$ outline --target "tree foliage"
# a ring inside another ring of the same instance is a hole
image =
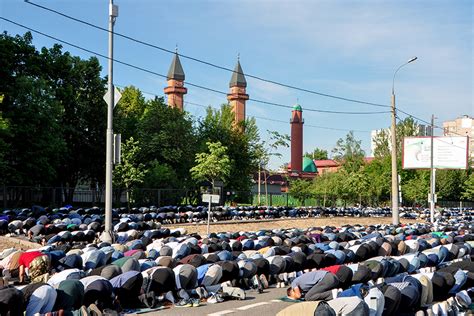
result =
[[[459,197],[461,197],[464,187],[464,182],[468,179],[467,174],[465,170],[436,170],[436,191],[439,199],[454,201],[459,200]]]
[[[466,200],[474,201],[474,173],[471,173],[464,183],[464,190],[462,194],[462,198]]]
[[[129,204],[131,200],[131,192],[135,187],[143,182],[147,171],[144,164],[140,162],[139,155],[140,149],[139,142],[132,137],[130,137],[122,146],[122,156],[121,163],[116,165],[113,174],[113,183],[120,188],[125,188],[127,195],[127,203]]]
[[[328,151],[323,149],[317,148],[316,148],[311,152],[306,152],[304,155],[304,156],[314,160],[327,160],[328,158]]]
[[[1,178],[8,179],[8,184],[25,185],[53,185],[74,188],[79,181],[97,181],[103,178],[104,172],[105,112],[106,106],[102,98],[104,91],[104,79],[100,77],[101,68],[96,57],[85,61],[62,51],[61,45],[55,45],[49,49],[43,48],[38,52],[32,44],[31,33],[13,37],[3,32],[0,36],[0,58],[1,70],[0,93],[4,96],[0,106],[0,112],[7,127],[0,132],[0,166]],[[70,192],[64,191],[68,200],[72,199]]]
[[[415,120],[410,117],[398,122],[396,126],[396,137],[397,153],[397,157],[401,157],[403,145],[403,138],[411,136],[418,136],[420,133],[420,129],[418,124]],[[390,129],[389,128],[378,131],[379,132],[373,140],[375,144],[374,156],[380,158],[386,157],[391,155],[391,138]]]
[[[292,181],[290,185],[289,192],[291,195],[297,199],[304,205],[306,199],[310,198],[312,196],[311,187],[311,182],[306,180],[298,179],[293,181]]]
[[[358,171],[364,163],[364,159],[365,153],[361,146],[361,140],[357,140],[354,135],[353,131],[351,131],[346,135],[345,139],[342,138],[338,140],[335,147],[332,151],[335,160],[342,164],[343,168],[349,173]]]
[[[189,185],[191,179],[189,172],[194,163],[193,158],[197,150],[197,138],[193,128],[193,121],[187,113],[175,108],[168,107],[162,98],[156,98],[156,99],[148,101],[142,118],[139,122],[137,128],[141,146],[140,155],[140,159],[149,167],[153,166],[154,173],[155,177],[164,177],[159,170],[163,171],[165,167],[176,176],[177,180],[169,183],[169,188],[181,189]],[[158,164],[163,168],[157,168]]]
[[[147,103],[143,94],[139,89],[133,86],[126,86],[121,92],[122,96],[114,111],[114,132],[122,134],[122,139],[129,139],[131,136],[138,140],[138,126],[145,112],[147,105]]]
[[[199,121],[198,132],[200,143],[200,152],[205,151],[207,146],[207,142],[219,142],[227,148],[227,152],[230,162],[230,174],[232,175],[226,184],[226,190],[237,192],[241,192],[242,197],[236,196],[236,200],[248,200],[248,192],[250,191],[252,176],[258,169],[259,160],[261,156],[259,154],[262,147],[259,136],[256,124],[255,119],[246,119],[243,123],[243,129],[237,128],[234,123],[234,113],[229,105],[225,104],[219,109],[214,109],[209,106],[205,117]]]
[[[199,182],[206,181],[211,182],[213,187],[216,180],[220,180],[226,182],[230,174],[230,160],[227,154],[227,147],[223,146],[220,142],[207,142],[208,152],[197,153],[195,161],[196,165],[190,169],[193,179]]]

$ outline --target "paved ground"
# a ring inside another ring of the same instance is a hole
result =
[[[33,249],[38,248],[41,246],[39,244],[30,242],[24,238],[16,238],[10,237],[0,236],[0,251],[3,251],[4,249],[13,248],[13,247],[19,249]]]
[[[216,232],[229,231],[233,232],[244,231],[255,231],[261,229],[290,228],[304,228],[330,225],[339,227],[343,225],[349,224],[353,225],[358,224],[364,225],[383,224],[392,224],[392,217],[386,217],[325,217],[321,218],[317,217],[312,217],[310,218],[280,219],[267,220],[237,221],[230,221],[211,223],[210,232]],[[206,234],[207,224],[173,224],[171,225],[164,225],[165,227],[172,228],[182,227],[186,229],[188,233],[197,233],[202,235]],[[417,222],[414,220],[400,219],[402,224]]]
[[[200,315],[215,316],[226,315],[247,316],[251,315],[266,316],[273,316],[281,310],[292,303],[284,302],[278,299],[286,295],[286,288],[271,288],[264,291],[261,295],[254,291],[248,291],[246,300],[241,301],[237,300],[231,300],[216,304],[209,304],[203,303],[203,305],[198,307],[184,308],[179,308],[173,307],[163,310],[140,315],[148,316],[157,315],[172,315],[176,316],[181,315]]]

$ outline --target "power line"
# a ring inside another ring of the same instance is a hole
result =
[[[76,48],[97,56],[99,56],[108,60],[110,58],[107,56],[102,54],[83,47],[58,38],[19,23],[13,21],[3,17],[0,17],[3,20],[26,29],[41,35],[62,43]],[[366,115],[381,114],[389,113],[389,111],[374,111],[364,112],[338,111],[326,110],[307,108],[302,108],[303,110],[313,112],[332,114],[362,115]],[[167,76],[148,69],[125,62],[114,58],[113,61],[126,66],[132,68],[164,78],[167,78]],[[250,101],[273,106],[291,109],[293,108],[293,106],[276,103],[272,102],[249,98]],[[191,86],[223,95],[228,96],[226,92],[221,91],[211,88],[189,82],[186,82],[187,85]]]
[[[404,111],[399,108],[397,108],[397,112],[398,111],[418,121],[420,121],[430,126],[431,126],[431,122],[429,122],[413,115]],[[440,126],[436,125],[433,125],[433,127],[444,131],[444,128]],[[455,132],[449,132],[451,133],[460,136],[464,137],[467,135],[463,135]],[[449,134],[448,136],[450,136]],[[433,134],[433,131],[432,132]]]
[[[367,130],[345,129],[322,126],[313,125],[305,124],[306,127],[321,129],[340,131],[351,132],[349,131],[364,133],[369,133],[372,131]],[[269,121],[288,124],[289,122],[287,121],[267,118],[267,117],[258,116],[252,115],[254,116],[249,116],[247,117],[254,118]],[[219,109],[216,107],[214,107],[210,105],[204,105],[189,101],[184,101],[185,104],[187,104],[205,108],[211,107],[215,109]],[[159,95],[155,93],[145,91],[140,89],[141,92],[155,97],[165,97],[165,95]],[[117,87],[124,88],[127,86],[125,85],[120,85],[116,84]]]
[[[340,100],[350,102],[380,107],[384,107],[389,108],[389,105],[376,103],[343,97],[326,93],[324,93],[313,90],[302,88],[292,85],[283,83],[268,79],[262,78],[262,77],[250,74],[243,74],[246,76],[261,81],[308,93],[321,96]],[[234,70],[220,65],[190,56],[178,53],[174,51],[156,45],[118,32],[114,32],[115,35],[134,42],[171,54],[178,54],[180,57],[225,71],[231,72],[235,72]],[[106,32],[110,31],[107,29],[91,23],[66,14],[62,12],[43,6],[27,0],[24,1],[29,4],[77,22]]]
[[[453,144],[455,143],[450,143],[441,139],[440,138],[433,135],[437,140],[441,142],[464,150],[466,148]],[[396,117],[396,118],[399,122],[403,122],[403,120],[397,116]],[[443,136],[446,137],[457,137],[455,136],[447,135],[449,136]],[[428,138],[430,138],[430,136],[425,136]],[[434,132],[432,131],[431,131],[432,133]],[[464,135],[463,137],[465,137]]]

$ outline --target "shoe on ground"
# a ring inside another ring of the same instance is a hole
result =
[[[224,301],[224,300],[220,294],[218,292],[217,294],[216,292],[215,297],[218,303],[220,303]]]
[[[192,307],[193,305],[191,301],[189,300],[183,299],[179,301],[174,304],[175,307]]]
[[[205,288],[203,287],[199,287],[197,288],[196,289],[196,293],[200,299],[206,298],[210,295],[209,294]]]
[[[216,295],[217,294],[215,294],[211,295],[207,300],[207,303],[210,304],[214,304],[218,303],[218,301]]]
[[[191,300],[192,307],[196,307],[200,306],[200,299],[191,299],[190,302]]]
[[[260,283],[261,283],[263,288],[266,289],[269,287],[268,281],[264,274],[261,274],[259,277]]]
[[[250,279],[251,285],[251,286],[253,289],[257,289],[259,287],[260,283],[260,282],[257,276],[255,275]]]
[[[245,291],[243,289],[235,287],[223,287],[222,290],[222,297],[230,297],[235,299],[244,300],[246,297]]]

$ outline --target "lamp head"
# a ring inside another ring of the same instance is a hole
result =
[[[417,57],[416,56],[412,58],[406,63],[410,63],[415,61],[416,59],[417,61]]]

